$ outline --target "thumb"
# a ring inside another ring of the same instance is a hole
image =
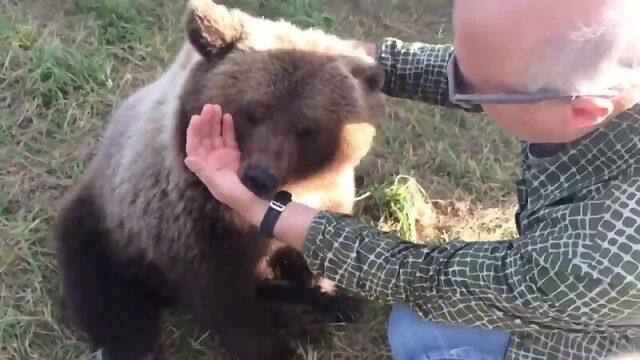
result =
[[[205,168],[203,163],[198,159],[193,157],[186,157],[184,161],[185,165],[193,172],[197,174],[200,174],[204,169]]]
[[[205,163],[199,159],[191,157],[187,157],[184,161],[185,165],[198,177],[203,184],[210,188],[211,182],[211,175]]]

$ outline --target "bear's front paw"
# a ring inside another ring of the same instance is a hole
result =
[[[322,317],[326,321],[338,323],[352,323],[360,319],[363,313],[364,300],[357,297],[341,294],[336,294],[334,295],[327,295],[320,298],[317,305],[313,308],[315,313]]]
[[[261,341],[258,348],[258,355],[257,359],[272,360],[286,360],[295,359],[296,351],[286,336],[282,336],[274,333],[273,336],[268,336]]]

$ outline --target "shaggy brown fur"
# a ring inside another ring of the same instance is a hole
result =
[[[326,281],[312,275],[300,253],[286,247],[273,248],[271,241],[258,235],[255,229],[215,199],[183,163],[186,128],[191,115],[199,113],[205,103],[217,103],[234,116],[239,146],[243,154],[242,179],[258,195],[267,197],[280,188],[289,189],[296,200],[318,208],[351,213],[354,196],[354,169],[369,149],[374,133],[371,118],[381,113],[382,74],[370,58],[352,49],[350,43],[315,30],[300,30],[287,23],[264,20],[202,0],[192,0],[187,13],[187,41],[175,62],[162,77],[131,95],[112,116],[101,150],[82,180],[69,195],[58,217],[55,229],[66,296],[82,330],[113,359],[139,359],[162,350],[158,343],[159,313],[168,306],[184,306],[199,322],[218,336],[225,347],[241,359],[287,359],[293,350],[269,317],[265,307],[270,301],[307,303],[318,314],[331,322],[343,310],[351,311],[357,302],[326,289]]]

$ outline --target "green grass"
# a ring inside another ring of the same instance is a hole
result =
[[[62,195],[81,176],[100,141],[108,115],[126,95],[162,72],[173,58],[182,38],[182,2],[142,0],[11,0],[0,10],[0,359],[101,359],[101,354],[91,354],[83,339],[69,323],[60,295],[57,267],[48,229]],[[384,229],[396,231],[414,241],[446,241],[459,238],[474,240],[497,239],[513,236],[512,213],[514,209],[513,182],[518,166],[518,145],[481,116],[474,116],[395,99],[389,99],[389,117],[380,126],[375,148],[358,171],[364,180],[357,209],[360,217]],[[286,19],[302,26],[316,26],[345,36],[372,39],[388,36],[441,43],[450,41],[451,0],[357,0],[346,2],[334,0],[240,0],[232,3],[255,14]],[[387,306],[373,306],[363,323],[347,327],[335,327],[330,343],[319,349],[300,349],[311,358],[377,358],[389,353],[385,335]],[[175,315],[167,323],[163,334],[172,359],[225,358],[214,340],[193,327],[188,318]]]

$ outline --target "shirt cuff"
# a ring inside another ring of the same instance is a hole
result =
[[[345,214],[334,213],[326,211],[319,211],[312,220],[305,239],[303,250],[303,254],[311,271],[315,273],[324,273],[325,260],[337,244],[339,236],[335,230],[335,226],[340,218],[349,218]]]

